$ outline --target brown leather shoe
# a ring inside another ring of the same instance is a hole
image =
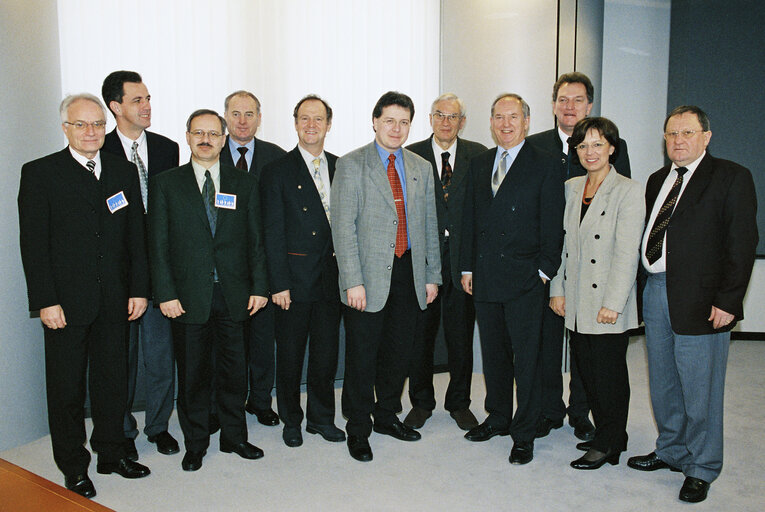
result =
[[[468,409],[463,409],[459,410],[450,412],[450,416],[455,420],[459,428],[463,430],[468,431],[478,426],[479,423],[473,413]]]

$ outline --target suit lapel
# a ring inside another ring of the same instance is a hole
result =
[[[369,179],[374,183],[374,189],[378,191],[384,197],[385,201],[394,212],[395,210],[395,204],[390,184],[387,175],[387,168],[383,166],[381,159],[377,151],[375,143],[373,141],[368,147],[365,166],[368,170]]]
[[[461,139],[457,138],[457,146],[454,166],[452,170],[453,172],[450,187],[458,188],[464,179],[466,175],[469,165],[469,160],[466,155],[464,144],[462,146],[462,150],[460,149],[461,145]]]
[[[298,147],[296,147],[289,153],[293,164],[289,166],[289,170],[295,183],[304,187],[308,190],[311,203],[310,211],[320,211],[324,220],[328,223],[321,198],[315,182],[313,178],[313,170],[308,167]],[[327,192],[327,196],[329,199],[329,188],[326,188]],[[334,164],[332,170],[331,177],[334,173]],[[329,158],[327,157],[328,169],[329,167]]]
[[[90,204],[95,207],[100,207],[101,199],[102,194],[98,193],[98,182],[89,171],[77,162],[72,156],[68,147],[62,152],[63,165],[66,170],[66,174],[63,180],[65,186],[72,186],[74,190]],[[103,170],[103,162],[102,164],[102,172]]]
[[[692,175],[685,189],[680,197],[672,215],[681,215],[683,211],[699,201],[702,195],[712,180],[712,172],[713,168],[711,155],[707,153],[702,160]]]
[[[611,195],[616,184],[616,172],[613,166],[596,193],[580,225],[580,233],[587,233],[595,224],[598,218],[608,207]],[[584,180],[580,180],[582,184],[577,191],[579,199],[581,198],[586,181],[586,176]],[[581,215],[581,200],[577,200],[578,208],[577,221]]]
[[[406,183],[406,201],[407,211],[411,214],[416,211],[416,204],[424,182],[420,172],[415,163],[414,154],[406,149],[402,151],[404,163]]]
[[[191,163],[184,164],[179,180],[178,186],[182,194],[188,198],[188,207],[193,211],[195,215],[204,225],[212,236],[207,216],[203,197],[199,189]]]

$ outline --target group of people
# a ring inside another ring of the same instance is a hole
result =
[[[652,175],[646,187],[631,179],[627,146],[612,121],[590,116],[594,86],[583,73],[565,73],[553,85],[552,104],[558,127],[529,137],[530,108],[519,94],[500,94],[491,106],[490,125],[495,149],[458,137],[467,119],[463,101],[451,92],[435,98],[429,114],[432,136],[405,147],[414,113],[413,100],[399,92],[385,92],[372,110],[373,141],[339,158],[323,149],[332,121],[332,107],[316,94],[303,97],[292,111],[298,144],[289,152],[255,137],[261,118],[259,99],[246,90],[226,97],[223,116],[207,108],[191,113],[185,126],[191,161],[179,167],[178,144],[151,131],[150,93],[138,73],[118,70],[105,78],[101,99],[87,93],[66,97],[59,108],[68,148],[23,165],[19,197],[21,249],[31,311],[38,311],[44,328],[49,418],[54,458],[70,490],[92,498],[83,409],[88,371],[97,472],[138,479],[151,472],[138,461],[136,421],[130,413],[135,395],[139,345],[143,353],[146,395],[145,434],[163,455],[181,451],[168,429],[177,374],[177,409],[185,446],[182,469],[200,470],[212,433],[220,429],[220,451],[258,460],[264,452],[247,441],[246,410],[267,426],[283,423],[282,439],[288,447],[302,445],[302,428],[331,442],[345,442],[354,460],[372,461],[371,432],[413,442],[437,405],[432,381],[434,344],[442,324],[450,377],[444,405],[469,442],[511,435],[510,464],[532,462],[535,440],[562,426],[566,414],[584,454],[570,466],[590,470],[617,463],[626,446],[629,391],[626,357],[629,331],[645,320],[652,404],[659,432],[654,453],[629,459],[628,466],[645,471],[667,468],[685,473],[680,500],[701,502],[722,467],[722,402],[730,330],[739,319],[757,245],[756,200],[750,171],[706,152],[711,135],[708,116],[696,106],[680,106],[668,114],[663,131],[670,164]],[[473,328],[478,320],[488,416],[480,424],[470,409]],[[341,316],[347,333],[341,410],[347,421],[345,432],[335,425],[334,387]],[[567,331],[572,351],[569,405],[563,404],[562,358]],[[307,348],[307,410],[300,406],[300,382]],[[402,391],[408,377],[412,409],[399,421]],[[118,126],[106,135],[107,106]],[[278,416],[270,403],[275,378]]]

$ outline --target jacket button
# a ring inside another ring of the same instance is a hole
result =
[[[594,235],[594,237],[596,240],[600,239],[600,235],[599,234],[595,234],[597,235]]]
[[[302,189],[302,185],[298,185],[297,187],[298,189]]]
[[[394,220],[393,223],[395,225],[397,225],[397,220]]]
[[[510,208],[513,212],[517,209],[515,208],[517,207],[513,206]]]
[[[307,207],[304,206],[302,209],[302,211],[306,212],[307,211]]]
[[[606,212],[604,210],[601,214],[601,216],[604,216]]]
[[[597,288],[597,284],[593,283],[592,286],[593,288]]]
[[[392,242],[390,245],[391,248],[394,248],[395,246],[394,242],[393,244]]]
[[[502,259],[505,257],[503,253],[501,253],[500,256],[501,260]]]
[[[317,232],[316,234],[316,231],[312,231],[312,236],[316,236]]]
[[[591,263],[594,264],[596,263],[596,260],[595,259],[591,259]]]
[[[387,270],[391,270],[391,266],[389,266],[391,265],[387,266]]]
[[[501,236],[505,236],[505,232],[501,232]]]
[[[565,253],[565,257],[568,258],[569,254],[568,256],[568,253]]]

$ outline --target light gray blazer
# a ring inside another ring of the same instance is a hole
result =
[[[564,216],[564,228],[565,234],[560,268],[551,283],[550,296],[565,296],[565,324],[568,329],[587,334],[620,333],[638,326],[636,294],[636,276],[640,255],[639,250],[645,219],[645,204],[642,184],[618,174],[613,166],[596,193],[580,225],[583,190],[587,177],[583,176],[572,178],[565,183],[566,204]],[[597,314],[602,306],[620,313],[615,324],[601,324],[596,322]]]
[[[331,213],[332,235],[339,271],[339,287],[341,299],[347,305],[346,290],[357,285],[365,285],[368,312],[378,312],[384,307],[389,294],[397,226],[397,216],[392,191],[387,176],[387,169],[383,165],[373,142],[338,158],[331,190]],[[434,190],[433,173],[429,163],[409,150],[403,149],[407,196],[406,200],[408,229],[410,239],[414,284],[420,308],[426,309],[426,284],[442,284],[437,219]]]

